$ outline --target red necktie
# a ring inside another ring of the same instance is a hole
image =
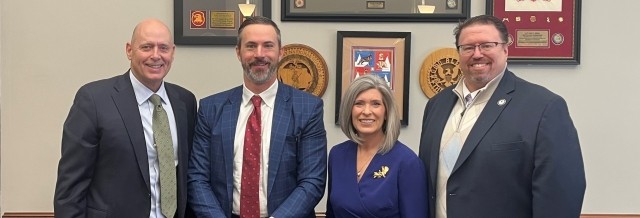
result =
[[[240,217],[245,218],[260,218],[259,189],[260,168],[261,146],[261,100],[260,96],[254,95],[251,99],[254,109],[249,117],[245,131],[245,135],[243,155],[240,200]]]

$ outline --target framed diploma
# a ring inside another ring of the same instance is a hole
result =
[[[237,32],[240,25],[244,20],[246,16],[258,16],[271,17],[271,0],[202,0],[198,1],[178,0],[174,0],[174,38],[175,44],[188,45],[237,45]],[[246,11],[244,16],[240,9],[240,5],[254,5],[253,11]]]
[[[581,0],[487,0],[487,13],[502,19],[509,31],[509,63],[535,64],[562,64],[575,65],[579,64],[580,50],[580,30]]]
[[[332,22],[441,22],[457,22],[469,18],[471,1],[467,0],[363,0],[282,0],[281,21],[309,21]]]
[[[391,88],[395,97],[401,118],[401,124],[404,126],[408,125],[409,84],[410,62],[411,32],[377,32],[355,31],[337,31],[337,46],[336,97],[335,120],[338,124],[339,114],[339,106],[341,102],[341,98],[350,83],[355,79],[366,74],[372,74],[377,75],[384,79]]]

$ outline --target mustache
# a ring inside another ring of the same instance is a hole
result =
[[[249,65],[258,65],[271,64],[271,61],[265,58],[259,58],[261,59],[257,59],[249,63]]]
[[[488,58],[484,57],[480,57],[478,58],[474,58],[469,61],[470,64],[481,63],[485,63],[491,61]]]

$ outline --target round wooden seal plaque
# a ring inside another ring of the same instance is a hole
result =
[[[278,66],[278,80],[286,84],[319,97],[323,95],[326,89],[328,80],[327,75],[327,66],[325,61],[319,53],[311,47],[301,44],[290,44],[283,47],[283,57]]]
[[[457,83],[462,78],[463,74],[459,65],[459,56],[455,48],[443,48],[435,51],[428,55],[423,62],[420,71],[419,79],[421,88],[426,96],[430,99],[432,97],[447,87]]]

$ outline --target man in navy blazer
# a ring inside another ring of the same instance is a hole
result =
[[[323,121],[323,103],[321,99],[276,81],[277,63],[282,58],[280,31],[274,22],[265,17],[251,17],[242,23],[238,31],[238,41],[236,52],[243,68],[243,85],[205,98],[200,101],[193,151],[188,172],[188,181],[189,199],[197,217],[255,217],[296,218],[315,217],[314,208],[323,196],[325,187],[326,171],[327,141]],[[247,207],[241,200],[243,194],[250,195],[242,189],[243,165],[243,154],[246,153],[245,131],[249,116],[255,108],[249,99],[258,95],[263,100],[260,104],[262,130],[258,140],[261,142],[259,172],[259,211],[252,215],[242,211]]]
[[[424,162],[429,176],[430,209],[432,217],[441,218],[488,217],[545,217],[580,217],[586,183],[583,162],[577,132],[570,117],[566,103],[563,98],[542,87],[519,78],[506,68],[508,53],[508,30],[499,18],[481,14],[462,23],[455,29],[456,43],[460,57],[460,66],[465,76],[458,84],[445,89],[429,100],[424,113],[419,155]]]
[[[55,217],[93,217],[138,218],[189,217],[186,186],[188,160],[196,117],[196,97],[188,90],[163,80],[170,70],[175,48],[169,29],[160,20],[148,19],[139,23],[134,30],[131,42],[126,44],[126,52],[131,64],[130,70],[122,75],[89,83],[79,89],[64,125],[62,140],[62,153],[59,164],[54,200]],[[168,114],[171,129],[175,160],[169,160],[171,164],[177,164],[176,168],[177,196],[173,200],[177,207],[175,212],[161,211],[158,160],[154,140],[152,125],[153,106],[148,99],[154,94],[159,95],[163,101],[162,106]]]

